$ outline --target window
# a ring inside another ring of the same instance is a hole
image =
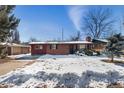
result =
[[[86,49],[91,49],[91,45],[87,44],[86,47]]]
[[[53,50],[57,49],[57,45],[55,44],[51,45],[50,44],[50,49],[55,49]]]
[[[35,49],[38,50],[42,50],[43,48],[43,46],[41,45],[35,45]]]

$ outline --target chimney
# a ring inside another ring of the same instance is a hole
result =
[[[91,42],[91,38],[92,37],[88,36],[86,37],[86,41]]]

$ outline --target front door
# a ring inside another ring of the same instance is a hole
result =
[[[74,44],[70,45],[70,54],[74,54],[78,47],[76,46],[78,45],[72,45]]]

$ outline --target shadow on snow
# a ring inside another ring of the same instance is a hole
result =
[[[120,76],[118,72],[116,71],[109,71],[106,73],[99,73],[91,71],[87,71],[81,74],[83,75],[79,76],[77,74],[73,73],[69,73],[61,74],[51,73],[49,74],[43,71],[40,71],[38,72],[34,75],[28,74],[19,74],[13,75],[4,80],[5,81],[0,82],[1,83],[9,83],[14,84],[18,86],[24,83],[31,78],[33,78],[40,81],[46,82],[47,80],[55,82],[57,82],[57,84],[53,87],[57,88],[61,87],[72,88],[76,87],[81,88],[92,87],[94,86],[90,86],[90,83],[93,81],[100,82],[104,82],[108,85],[114,83],[116,83],[118,80],[123,79],[124,79],[124,76]]]

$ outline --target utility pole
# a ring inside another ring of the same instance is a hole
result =
[[[59,30],[58,30],[60,33],[60,41],[63,41],[64,39],[64,31],[62,26],[59,26]]]
[[[124,24],[122,21],[123,21],[123,17],[121,20],[120,18],[120,33],[122,33],[122,29]]]
[[[64,39],[64,33],[63,26],[61,32],[62,30],[62,42]]]

